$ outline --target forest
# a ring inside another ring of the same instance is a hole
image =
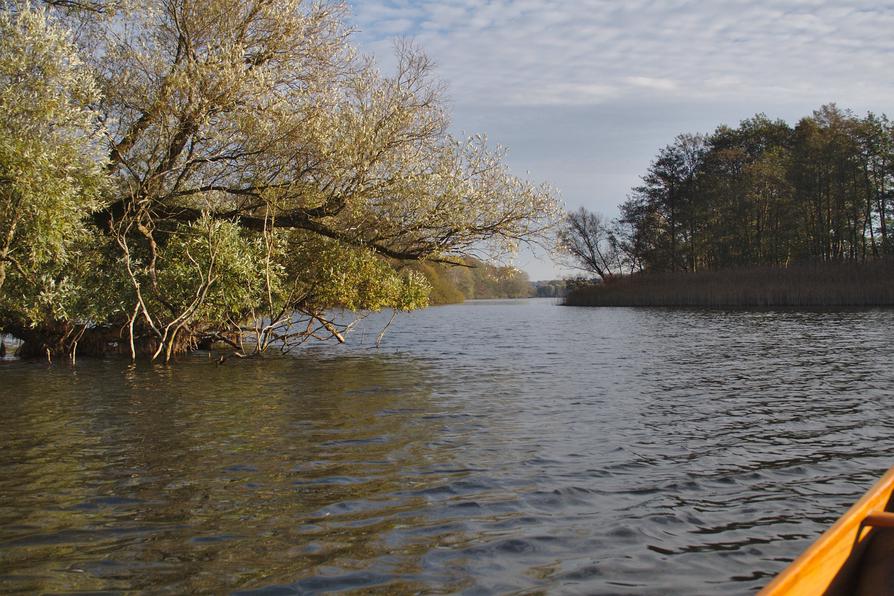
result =
[[[620,216],[610,222],[598,214],[582,210],[569,214],[561,239],[578,266],[609,283],[621,276],[786,268],[824,264],[840,273],[840,264],[869,262],[894,255],[894,125],[886,116],[870,113],[862,117],[829,103],[793,125],[759,114],[740,123],[739,127],[720,126],[711,134],[681,134],[659,152],[637,186],[619,207]],[[734,283],[733,276],[726,275],[723,284]],[[675,283],[665,275],[664,284]]]
[[[395,42],[395,69],[387,74],[353,46],[346,4],[332,1],[272,0],[146,1],[86,0],[6,3],[0,10],[0,331],[23,341],[19,355],[50,358],[118,352],[165,361],[200,346],[225,345],[242,357],[285,348],[316,338],[343,341],[352,324],[337,323],[329,314],[334,308],[359,313],[410,310],[427,306],[432,289],[426,267],[448,265],[466,266],[466,258],[498,259],[511,255],[525,242],[546,242],[562,213],[553,188],[511,175],[503,148],[491,146],[482,134],[459,139],[450,134],[443,86],[423,50],[408,42]]]

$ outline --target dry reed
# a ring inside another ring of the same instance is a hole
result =
[[[643,273],[615,279],[603,284],[595,284],[577,288],[566,297],[565,304],[572,306],[661,306],[706,307],[826,307],[849,306],[894,306],[894,258],[860,263],[848,262],[826,263],[802,263],[783,268],[775,267],[751,267],[690,273]]]

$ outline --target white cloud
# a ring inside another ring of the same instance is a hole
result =
[[[414,35],[440,66],[442,76],[451,84],[451,95],[458,103],[519,105],[601,103],[650,92],[658,96],[671,92],[682,98],[760,97],[767,89],[791,94],[793,99],[809,94],[845,101],[858,88],[862,99],[890,100],[894,86],[890,72],[890,57],[894,52],[894,6],[853,1],[805,0],[694,2],[683,0],[579,0],[572,2],[557,0],[354,0],[353,7],[362,45],[382,54],[383,41],[396,33]]]
[[[679,87],[676,82],[672,80],[664,78],[635,76],[631,77],[628,77],[624,80],[631,85],[638,87],[660,91],[671,91],[675,90]]]

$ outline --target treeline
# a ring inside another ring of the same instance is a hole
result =
[[[620,217],[603,232],[603,262],[613,273],[641,271],[662,272],[717,270],[726,268],[761,265],[784,266],[803,261],[822,262],[863,261],[894,253],[892,233],[892,209],[894,201],[894,124],[885,116],[870,113],[861,118],[830,103],[793,125],[761,115],[743,121],[738,127],[719,126],[711,135],[682,134],[660,151],[637,187],[620,207]]]
[[[573,284],[573,280],[557,279],[559,280],[547,280],[532,282],[533,290],[533,296],[540,298],[558,298],[566,296],[569,286]]]
[[[411,267],[424,275],[432,289],[429,298],[431,305],[458,303],[468,299],[525,298],[533,295],[533,289],[527,273],[510,266],[496,266],[467,256],[462,262],[467,266],[453,266],[428,262],[413,263]]]

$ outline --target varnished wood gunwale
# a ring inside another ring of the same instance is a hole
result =
[[[868,515],[885,510],[889,503],[894,486],[894,467],[892,467],[878,482],[831,527],[768,585],[757,596],[781,596],[820,595],[826,592],[839,574],[855,547],[863,541],[871,530],[868,526],[861,528],[861,524]],[[861,536],[856,536],[859,528]]]

